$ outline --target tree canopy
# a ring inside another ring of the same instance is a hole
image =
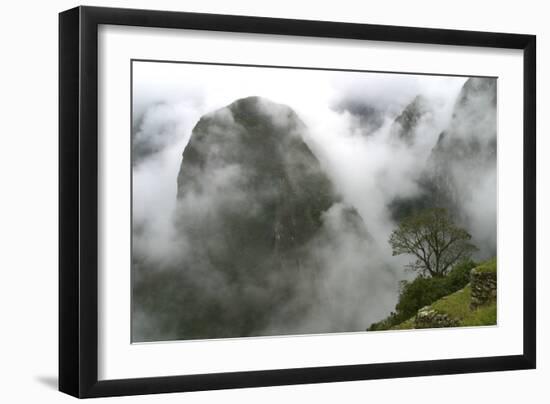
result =
[[[393,255],[408,254],[414,256],[415,260],[407,265],[408,268],[421,274],[435,277],[444,276],[455,264],[468,259],[477,248],[470,242],[471,236],[465,229],[461,228],[454,223],[446,210],[441,208],[431,208],[404,218],[392,233],[389,239]]]

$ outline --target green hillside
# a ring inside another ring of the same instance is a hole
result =
[[[463,289],[458,291],[435,302],[431,305],[420,310],[425,311],[432,310],[439,314],[448,316],[449,319],[458,321],[455,326],[473,326],[496,325],[497,317],[497,313],[496,300],[486,304],[474,310],[470,309],[471,291],[470,284]],[[397,330],[418,328],[415,321],[416,316],[408,320],[391,328]]]
[[[425,305],[418,309],[417,304],[415,312],[406,319],[396,324],[395,318],[399,318],[399,310],[388,318],[371,326],[368,330],[399,330],[421,328],[431,328],[496,325],[497,319],[496,284],[497,269],[496,258],[484,262],[472,268],[469,272],[469,278],[470,282],[460,289],[441,297],[429,304]],[[402,299],[407,297],[405,292],[401,297],[397,307],[403,306]]]

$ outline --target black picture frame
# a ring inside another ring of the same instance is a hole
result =
[[[59,14],[59,390],[79,398],[283,385],[494,371],[536,368],[536,82],[536,36],[530,35],[418,28],[317,21],[110,8],[78,7]],[[524,70],[523,109],[523,134],[524,148],[523,165],[524,241],[523,284],[523,353],[519,355],[356,365],[172,376],[100,381],[98,375],[98,69],[98,28],[100,24],[201,30],[382,41],[518,49],[523,51]]]

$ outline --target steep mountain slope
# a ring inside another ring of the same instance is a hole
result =
[[[451,120],[446,130],[441,133],[431,153],[418,183],[420,191],[416,197],[394,200],[390,206],[394,219],[399,220],[417,210],[432,207],[443,207],[449,210],[455,219],[472,231],[474,238],[483,250],[486,256],[494,255],[496,250],[496,78],[470,78],[465,83],[457,99]],[[485,224],[478,229],[475,224],[481,221]],[[489,207],[488,211],[478,210],[482,206]]]
[[[195,238],[204,238],[204,243],[212,244],[212,236],[230,227],[231,236],[222,241],[229,248],[239,247],[238,261],[249,259],[248,267],[254,260],[253,255],[280,250],[287,251],[300,246],[315,234],[319,227],[321,214],[331,206],[335,199],[330,182],[321,169],[319,163],[301,138],[306,128],[290,108],[256,97],[250,97],[238,101],[201,119],[193,131],[192,137],[183,154],[183,159],[178,179],[179,220],[186,229],[192,229]],[[197,198],[214,205],[205,217],[197,217],[197,213],[188,202],[196,204]],[[246,263],[240,262],[239,267]]]
[[[193,130],[191,138],[184,152],[177,183],[176,231],[182,254],[168,268],[159,271],[145,266],[134,285],[135,311],[156,321],[156,326],[145,330],[136,325],[135,334],[138,340],[207,338],[262,335],[273,320],[283,318],[288,331],[299,330],[304,313],[316,302],[321,266],[313,252],[320,243],[332,243],[324,227],[325,214],[340,201],[316,158],[302,139],[307,128],[290,108],[258,97],[247,97],[202,117]],[[366,232],[360,218],[354,210],[345,208],[337,211],[347,231],[366,238]]]
[[[457,205],[462,202],[461,197],[458,193],[476,183],[480,173],[496,170],[496,79],[472,78],[465,83],[457,101],[449,128],[441,134],[430,158],[426,175],[428,181],[433,183],[438,192],[445,195],[452,207],[457,211]]]

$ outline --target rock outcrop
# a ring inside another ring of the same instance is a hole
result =
[[[459,326],[460,323],[458,319],[455,319],[444,313],[441,313],[434,309],[429,306],[427,306],[419,310],[415,318],[415,328],[419,329],[426,328],[433,328],[454,327]]]
[[[410,145],[414,142],[415,138],[414,138],[416,129],[423,118],[427,117],[431,112],[428,102],[424,97],[419,95],[415,97],[411,103],[409,103],[393,123],[390,130],[393,137]]]
[[[470,276],[471,282],[471,299],[470,308],[473,310],[496,299],[497,297],[497,271],[492,271],[484,270],[484,267],[477,267],[472,269]]]

